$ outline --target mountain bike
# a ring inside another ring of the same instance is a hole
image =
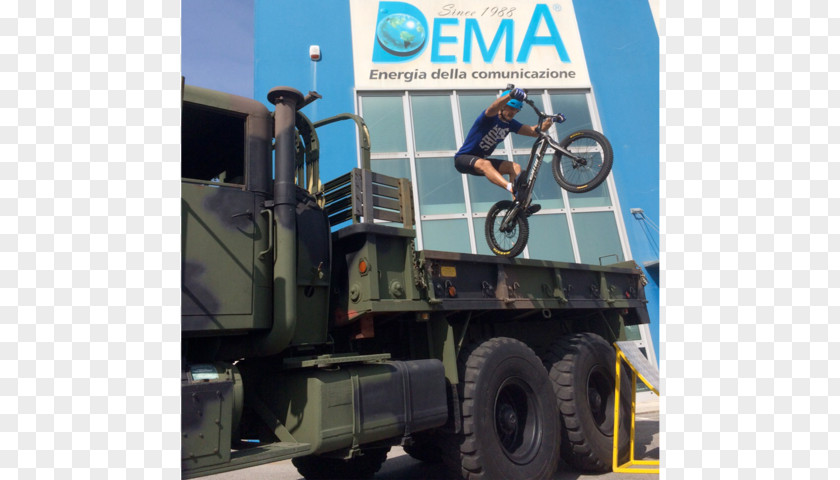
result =
[[[537,128],[538,135],[532,147],[527,168],[519,175],[514,186],[515,201],[503,200],[493,205],[488,212],[485,225],[485,236],[491,250],[498,256],[514,257],[520,254],[526,246],[529,234],[528,217],[534,188],[538,172],[549,147],[554,149],[552,167],[555,180],[560,186],[570,192],[579,193],[588,192],[599,186],[606,178],[611,170],[613,159],[613,151],[610,143],[602,133],[592,130],[581,130],[571,133],[558,143],[549,134]],[[539,110],[532,100],[526,98],[524,102],[531,106],[539,117],[538,125],[551,118],[563,118],[559,115],[549,115]]]

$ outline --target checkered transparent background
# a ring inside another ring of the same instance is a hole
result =
[[[0,477],[28,479],[179,478],[179,190],[180,10],[178,2],[74,2],[11,0],[0,5],[0,279]],[[661,83],[662,303],[662,478],[825,479],[838,477],[840,417],[831,413],[830,400],[840,394],[836,324],[828,320],[838,313],[838,254],[830,249],[840,229],[828,216],[832,205],[839,208],[837,149],[840,97],[837,88],[840,52],[840,5],[828,1],[776,2],[661,2]]]
[[[840,94],[836,87],[840,70],[840,5],[830,1],[776,2],[661,2],[661,178],[663,247],[662,352],[663,392],[661,434],[662,461],[667,478],[788,479],[827,479],[840,477],[840,416],[831,413],[830,402],[840,394],[840,350],[836,349],[840,330],[834,318],[838,313],[838,220],[830,221],[829,212],[839,206],[840,166],[836,161],[840,134]]]
[[[51,479],[179,478],[179,340],[179,244],[180,2],[45,1],[13,0],[0,3],[0,286],[0,478]]]

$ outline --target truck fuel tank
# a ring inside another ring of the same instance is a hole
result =
[[[307,369],[263,378],[259,389],[261,399],[284,425],[297,442],[310,443],[312,447],[311,453],[322,453],[386,439],[407,436],[413,432],[441,426],[447,421],[448,413],[443,362],[433,359],[409,361],[397,361],[335,366],[329,369]]]

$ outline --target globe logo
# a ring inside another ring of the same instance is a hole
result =
[[[421,22],[413,16],[402,13],[395,13],[387,16],[379,22],[376,31],[376,36],[379,46],[384,50],[392,55],[403,57],[409,57],[418,53],[423,49],[426,39],[426,31]]]

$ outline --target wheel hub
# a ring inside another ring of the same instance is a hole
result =
[[[508,435],[513,434],[517,429],[518,421],[518,417],[514,408],[508,404],[504,404],[499,408],[498,415],[498,421],[499,427],[503,434]]]
[[[600,411],[603,401],[601,396],[597,389],[593,388],[589,388],[589,400],[590,406],[593,412],[597,412]]]
[[[614,386],[610,381],[606,373],[602,370],[596,368],[590,372],[587,384],[587,393],[588,401],[591,413],[597,427],[607,435],[612,427],[610,419],[611,401],[611,396],[614,390]]]
[[[495,432],[502,451],[511,461],[517,464],[526,464],[536,456],[540,449],[542,434],[542,424],[536,412],[537,408],[533,390],[523,380],[512,378],[504,382],[497,392],[494,409],[495,425]]]

